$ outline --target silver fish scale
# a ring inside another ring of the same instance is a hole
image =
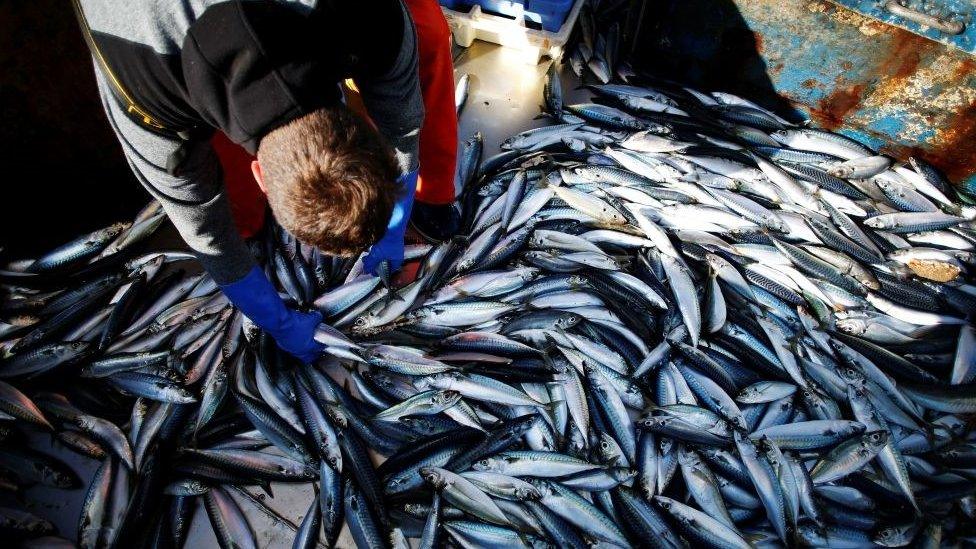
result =
[[[412,537],[420,547],[587,546],[639,547],[654,539],[666,546],[746,547],[763,544],[930,546],[971,536],[976,509],[973,484],[976,399],[975,199],[918,158],[900,164],[845,136],[795,125],[745,98],[664,84],[643,86],[618,50],[626,9],[611,13],[581,13],[581,39],[568,56],[574,70],[594,72],[596,103],[566,104],[556,63],[546,72],[543,103],[552,123],[505,139],[503,154],[482,161],[484,139],[479,132],[462,142],[457,182],[463,190],[463,233],[441,245],[408,247],[406,263],[422,265],[412,281],[366,274],[359,258],[326,257],[273,224],[254,245],[287,306],[305,306],[325,317],[314,333],[322,357],[304,366],[231,308],[213,278],[180,270],[193,256],[181,251],[133,252],[165,219],[155,202],[129,222],[94,230],[37,257],[0,267],[0,346],[0,477],[7,488],[87,489],[75,541],[84,546],[136,546],[145,532],[184,543],[195,502],[201,503],[221,544],[257,547],[258,522],[244,510],[238,487],[284,482],[317,486],[300,527],[293,516],[298,548],[324,543],[405,546]],[[0,508],[4,526],[22,540],[52,533],[44,505]],[[93,477],[80,479],[41,437],[14,436],[12,430],[43,430],[102,463]],[[354,541],[338,540],[346,524]]]

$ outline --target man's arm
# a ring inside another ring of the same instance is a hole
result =
[[[112,94],[100,71],[95,70],[101,98],[107,117],[121,145],[133,173],[150,194],[159,201],[180,234],[197,256],[204,267],[219,284],[226,284],[243,278],[254,265],[253,258],[236,229],[222,182],[219,162],[208,141],[194,142],[158,135],[140,126],[126,115]]]
[[[369,251],[363,260],[364,271],[379,275],[381,265],[385,264],[393,271],[399,270],[403,261],[404,239],[414,200],[419,174],[419,136],[424,117],[424,109],[419,80],[416,30],[403,2],[397,2],[403,14],[403,33],[399,49],[393,62],[387,70],[367,75],[357,76],[356,80],[366,110],[380,132],[393,147],[399,164],[401,175],[398,181],[400,193],[395,203],[385,234]]]
[[[321,321],[321,313],[302,313],[287,308],[261,268],[257,266],[236,228],[222,182],[218,160],[209,142],[192,142],[163,137],[139,126],[125,115],[104,82],[100,72],[96,70],[100,93],[107,117],[120,142],[131,168],[144,187],[160,202],[181,235],[231,302],[249,318],[275,338],[280,347],[307,363],[317,359],[321,355],[322,345],[314,340],[314,331]]]
[[[419,166],[419,134],[424,118],[424,108],[419,79],[416,31],[408,12],[402,3],[404,27],[400,50],[389,69],[379,74],[356,76],[356,82],[368,114],[381,133],[394,148],[402,173],[416,172]]]

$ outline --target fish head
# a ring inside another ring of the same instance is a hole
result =
[[[662,510],[668,511],[672,508],[674,503],[675,503],[673,499],[663,496],[654,496],[653,499],[654,503],[658,505]]]
[[[957,437],[962,436],[968,423],[955,416],[949,415],[936,419],[933,423],[936,430],[946,433],[946,437],[956,436]]]
[[[429,307],[423,307],[409,312],[402,316],[403,324],[419,323],[423,321],[432,314],[433,310]],[[466,261],[458,265],[457,271],[461,272],[470,268],[470,263]]]
[[[561,138],[561,141],[570,151],[579,153],[585,151],[588,145],[583,140],[569,136],[565,136]]]
[[[537,478],[530,478],[525,480],[533,486],[540,499],[553,494],[554,492],[553,488],[548,482],[543,479]]]
[[[876,544],[887,547],[902,547],[908,545],[911,541],[918,529],[914,521],[909,523],[900,525],[891,525],[880,528],[872,537],[872,541]]]
[[[710,253],[706,253],[704,257],[707,264],[711,269],[717,272],[722,270],[727,266],[727,262],[724,259],[717,255],[709,252]]]
[[[728,423],[730,423],[739,430],[745,432],[749,432],[749,427],[746,422],[744,417],[742,415],[738,415],[738,416],[727,418]],[[784,410],[789,409],[793,407],[792,401],[788,400],[783,405]]]
[[[72,420],[79,429],[84,432],[89,432],[93,431],[96,427],[96,419],[92,416],[81,414],[83,415],[78,415],[72,418]]]
[[[440,374],[436,374],[430,376],[420,377],[412,381],[413,386],[417,389],[421,391],[429,390],[435,387],[433,383],[434,377]]]
[[[780,218],[777,214],[774,213],[768,216],[764,219],[764,226],[772,231],[783,234],[788,234],[790,231],[789,227],[784,220]]]
[[[353,324],[352,330],[355,332],[363,332],[374,326],[376,317],[373,313],[367,313],[356,318]]]
[[[797,527],[797,537],[802,541],[805,546],[812,547],[829,547],[830,544],[825,532],[824,528],[814,523],[805,523]]]
[[[697,453],[689,448],[684,447],[680,447],[678,454],[678,462],[683,466],[692,468],[700,465],[701,461]]]
[[[164,488],[164,493],[171,495],[185,496],[192,495],[201,495],[209,491],[210,487],[198,480],[192,479],[184,479],[172,483]]]
[[[582,316],[576,313],[568,312],[560,316],[560,317],[556,322],[556,327],[563,329],[568,329],[582,322],[583,318]]]
[[[570,287],[574,289],[578,289],[591,288],[592,284],[588,278],[582,275],[577,274],[573,274],[567,277],[567,283]]]
[[[863,269],[859,269],[852,273],[852,275],[860,284],[872,290],[880,290],[881,286],[877,279],[869,272]]]
[[[586,437],[579,429],[571,429],[566,444],[566,453],[576,457],[585,457],[588,444]]]
[[[876,452],[886,445],[890,437],[889,432],[887,431],[877,430],[865,434],[862,439],[862,445],[873,452]]]
[[[739,402],[748,404],[753,403],[755,399],[759,397],[760,393],[759,387],[752,386],[747,386],[741,390],[735,398]]]
[[[738,431],[734,431],[733,434],[733,438],[740,455],[744,457],[757,457],[757,449],[753,440],[746,435],[744,435]]]
[[[611,463],[615,462],[623,455],[623,451],[615,439],[607,433],[602,433],[600,437],[599,447],[599,451],[601,458],[604,462]]]
[[[449,390],[443,390],[432,395],[431,400],[432,404],[439,406],[449,407],[454,405],[460,400],[461,396],[460,392]]]
[[[381,346],[372,346],[368,347],[364,347],[360,352],[360,356],[366,361],[371,363],[377,361],[383,357],[383,351]],[[375,377],[380,377],[377,373]]]
[[[818,407],[820,406],[824,399],[819,392],[810,385],[799,389],[800,394],[805,403]]]
[[[338,406],[327,403],[325,405],[325,412],[329,418],[331,420],[338,426],[342,428],[348,427],[349,423],[348,418],[344,410]]]
[[[665,424],[668,418],[665,417],[648,415],[638,420],[638,426],[648,429],[653,429],[657,427],[661,426]]]
[[[406,514],[416,517],[426,516],[427,513],[430,512],[430,507],[424,504],[416,503],[406,503],[402,505],[402,511]]]
[[[117,236],[130,227],[133,224],[129,222],[120,222],[111,225],[102,230],[105,237],[109,238],[113,238]]]
[[[338,444],[324,444],[322,448],[320,448],[320,453],[324,462],[335,471],[340,474],[342,473],[342,456]]]
[[[506,461],[500,457],[487,457],[479,460],[472,465],[472,467],[475,471],[488,472],[504,473],[506,468],[505,465]]]
[[[518,277],[525,282],[529,282],[537,279],[542,276],[542,271],[535,267],[524,267],[518,270]]]
[[[535,501],[541,499],[542,495],[541,491],[535,486],[529,485],[531,486],[519,486],[514,489],[514,496],[520,501]]]
[[[434,374],[421,379],[429,387],[446,391],[455,392],[451,389],[455,382],[460,380],[463,375],[459,372],[448,371]]]
[[[757,447],[771,464],[776,465],[780,465],[780,460],[782,456],[782,453],[772,440],[766,435],[761,435],[756,443]]]
[[[847,366],[842,366],[836,370],[837,372],[849,385],[860,386],[866,381],[866,376],[852,365],[845,365]]]
[[[436,490],[440,490],[447,486],[448,480],[441,469],[430,467],[425,467],[420,469],[419,473],[422,478]]]
[[[937,451],[936,454],[940,459],[954,459],[962,454],[962,450],[958,447],[948,447]]]
[[[886,177],[874,177],[870,179],[874,184],[882,190],[888,192],[893,192],[897,194],[901,191],[902,187],[892,180]]]
[[[832,167],[827,170],[828,175],[839,178],[846,178],[850,176],[854,171],[852,166],[840,164]]]
[[[892,224],[888,222],[885,218],[879,215],[865,219],[863,222],[863,224],[871,228],[878,229],[884,229],[891,228]]]
[[[538,422],[541,421],[541,416],[537,413],[533,413],[520,416],[509,422],[505,427],[504,438],[513,442],[530,430],[535,427]]]
[[[620,483],[628,483],[637,476],[638,472],[637,470],[624,467],[617,467],[606,470],[607,474]]]
[[[867,328],[867,324],[864,319],[854,318],[846,318],[842,319],[838,319],[835,323],[835,326],[841,331],[848,334],[857,336],[865,333]]]
[[[55,487],[65,489],[73,489],[81,486],[81,481],[71,473],[60,471],[55,471],[50,476],[50,480]]]

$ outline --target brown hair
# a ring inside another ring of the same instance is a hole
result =
[[[395,182],[399,171],[391,149],[377,132],[357,115],[341,105],[314,111],[270,132],[261,140],[257,155],[261,168],[270,206],[279,224],[303,242],[314,246],[325,253],[337,255],[355,254],[375,243],[384,233],[392,211],[397,189]]]

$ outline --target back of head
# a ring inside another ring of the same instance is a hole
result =
[[[270,206],[279,224],[302,242],[315,246],[322,252],[335,255],[351,255],[359,252],[376,242],[385,232],[396,196],[398,169],[391,149],[374,129],[343,105],[314,111],[270,132],[261,141],[257,153]]]

